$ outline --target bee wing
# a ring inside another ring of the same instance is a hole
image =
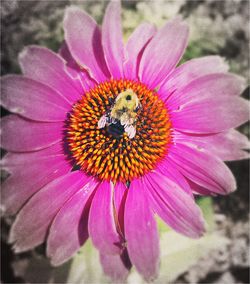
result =
[[[136,128],[132,125],[126,125],[124,128],[125,132],[127,133],[129,138],[131,139],[134,138],[135,134],[136,136]]]
[[[99,129],[104,128],[107,122],[107,117],[108,116],[104,115],[99,119],[98,123],[98,127]]]
[[[127,116],[125,116],[123,115],[120,119],[120,121],[121,125],[125,126],[127,123],[127,119],[128,121]]]

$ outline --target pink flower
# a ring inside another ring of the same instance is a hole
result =
[[[53,264],[58,265],[69,259],[90,237],[95,247],[99,250],[104,271],[114,279],[125,280],[132,263],[147,280],[156,277],[159,263],[159,239],[154,214],[158,215],[174,230],[189,237],[198,238],[204,233],[204,222],[200,209],[195,203],[194,194],[208,195],[227,194],[236,189],[235,179],[223,161],[243,159],[249,155],[241,149],[250,147],[246,137],[233,129],[248,120],[249,102],[239,97],[244,87],[244,81],[238,76],[228,73],[228,65],[217,55],[194,59],[176,68],[187,44],[188,26],[178,18],[170,21],[157,31],[151,24],[142,24],[133,32],[125,46],[123,46],[119,2],[111,2],[108,6],[101,30],[89,15],[75,7],[68,8],[64,19],[65,43],[58,54],[37,46],[28,47],[20,55],[20,64],[24,75],[10,75],[2,78],[2,105],[13,113],[2,119],[2,147],[10,152],[2,159],[2,167],[11,173],[3,185],[2,199],[6,215],[18,214],[10,232],[10,240],[17,252],[27,251],[47,240],[47,254]]]

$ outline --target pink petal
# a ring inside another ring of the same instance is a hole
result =
[[[203,98],[198,101],[188,103],[184,105],[177,111],[171,113],[173,125],[175,129],[191,133],[214,133],[219,132],[233,128],[238,126],[245,122],[249,120],[249,103],[248,101],[238,97],[222,96],[217,97]]]
[[[49,226],[56,214],[67,200],[77,191],[84,186],[86,179],[85,175],[81,172],[78,171],[69,173],[51,182],[44,187],[32,197],[19,213],[11,229],[9,241],[14,244],[14,248],[16,252],[22,252],[30,249],[40,244],[45,240]]]
[[[188,29],[187,25],[178,18],[167,22],[166,25],[161,28],[146,47],[143,53],[139,68],[139,76],[142,82],[148,84],[150,88],[157,88],[163,82],[179,61],[185,50],[187,43],[188,33]]]
[[[120,246],[120,238],[117,232],[115,224],[113,209],[113,189],[111,183],[105,181],[101,183],[97,189],[91,205],[89,216],[89,234],[91,238],[94,245],[98,249],[105,254],[119,254],[121,249]]]
[[[1,135],[1,147],[9,151],[18,152],[39,150],[50,146],[62,140],[63,123],[59,123],[35,122],[30,120],[24,119],[16,115],[8,115],[3,118],[1,122],[1,126],[2,130]]]
[[[110,277],[115,283],[124,283],[129,273],[130,267],[131,269],[131,263],[127,264],[127,260],[128,256],[126,251],[121,255],[120,255],[100,254],[100,259],[103,269],[104,273]]]
[[[0,162],[0,166],[8,171],[11,170],[12,166],[22,166],[27,163],[27,161],[31,162],[35,162],[37,159],[57,156],[61,154],[64,154],[64,150],[62,144],[58,143],[47,148],[43,149],[40,151],[29,152],[19,153],[12,153],[8,152],[3,158]]]
[[[60,93],[66,99],[70,102],[74,102],[79,99],[81,94],[78,89],[76,81],[68,75],[65,71],[65,62],[55,53],[46,48],[37,46],[29,46],[24,49],[19,56],[19,60],[23,73],[29,77],[42,83],[50,87]]]
[[[131,260],[132,264],[134,264],[139,273],[143,275],[146,280],[151,280],[156,277],[158,273],[159,259],[159,238],[156,223],[153,216],[149,206],[149,202],[147,198],[147,193],[144,185],[141,180],[133,180],[128,191],[125,210],[125,235],[127,242],[127,247],[129,256]]]
[[[66,202],[57,214],[50,228],[49,235],[47,242],[47,256],[51,258],[51,263],[54,265],[60,265],[69,259],[83,245],[88,238],[88,219],[89,209],[91,201],[91,196],[94,190],[98,183],[93,179],[89,178],[84,182],[87,182],[82,189],[76,193],[73,197]]]
[[[151,196],[151,200],[153,208],[158,215],[171,227],[178,232],[192,238],[198,238],[203,235],[205,230],[204,225],[204,220],[200,209],[195,203],[194,199],[181,188],[174,182],[167,178],[163,175],[158,173],[149,173],[145,179],[146,187],[148,191]]]
[[[124,236],[124,210],[126,198],[128,190],[122,182],[120,182],[116,184],[114,190],[114,199],[115,215],[117,226],[117,228],[120,234]]]
[[[1,78],[1,104],[7,109],[12,112],[20,114],[20,115],[34,120],[51,122],[60,121],[64,121],[67,113],[70,109],[70,104],[54,90],[50,88],[45,85],[31,79],[16,75],[10,75]]]
[[[210,191],[202,186],[201,186],[196,183],[195,183],[187,178],[187,182],[189,183],[190,187],[192,190],[193,194],[201,195],[206,196],[216,196],[217,194],[213,192]]]
[[[166,159],[159,163],[156,171],[158,171],[169,179],[171,180],[180,186],[185,192],[191,196],[193,196],[192,193],[192,192],[188,183],[181,173],[176,169],[171,161],[167,159]]]
[[[146,23],[139,25],[131,35],[129,38],[125,48],[126,56],[126,60],[124,63],[124,75],[126,78],[133,79],[137,78],[137,76],[139,65],[140,53],[142,53],[145,47],[156,32],[156,28],[153,25]]]
[[[104,17],[102,27],[102,44],[106,61],[111,74],[113,78],[123,78],[123,72],[124,50],[122,37],[121,14],[121,6],[120,1],[110,1],[107,7]]]
[[[73,78],[75,78],[78,85],[79,90],[87,92],[97,84],[97,82],[90,77],[87,71],[81,68],[76,62],[73,58],[70,52],[66,43],[64,42],[59,51],[60,56],[65,59],[66,63],[66,72],[70,74]]]
[[[2,167],[12,175],[6,179],[2,185],[1,203],[2,203],[6,215],[14,215],[34,193],[53,180],[65,174],[70,171],[71,165],[66,160],[64,155],[60,154],[47,155],[42,153],[45,151],[33,152],[25,154],[7,154],[2,161]]]
[[[224,59],[218,56],[205,56],[207,57],[196,58],[188,61],[176,68],[171,74],[169,78],[161,88],[161,93],[170,94],[176,91],[181,89],[187,85],[192,81],[198,78],[208,74],[215,73],[224,73],[228,71],[228,64],[224,60]]]
[[[230,129],[230,130],[216,134],[208,135],[194,135],[186,133],[179,133],[177,139],[182,143],[189,145],[196,145],[196,147],[203,148],[210,152],[214,155],[225,161],[240,160],[249,158],[249,153],[242,150],[246,149],[250,149],[250,142],[247,137],[234,129]]]
[[[64,20],[64,29],[66,42],[73,57],[76,61],[78,65],[87,70],[91,77],[98,82],[106,80],[109,75],[104,58],[101,42],[101,32],[94,19],[92,18],[82,10],[74,6],[72,6],[66,9]]]
[[[245,83],[242,77],[231,74],[224,74],[216,73],[199,77],[188,84],[183,86],[183,88],[178,88],[178,90],[170,95],[166,100],[168,107],[172,110],[178,110],[203,100],[218,99],[222,97],[226,100],[228,96],[234,97],[241,94],[245,87]]]
[[[83,94],[84,90],[85,92],[83,81],[82,83],[81,75],[81,71],[88,73],[84,70],[79,67],[72,57],[71,56],[72,62],[72,63],[66,58],[64,58],[68,56],[64,54],[65,52],[63,51],[67,49],[69,55],[70,53],[67,47],[66,48],[66,43],[62,45],[58,52],[59,55],[66,61],[65,64],[65,72],[74,79],[75,83],[75,86],[78,90],[80,94]]]
[[[177,169],[185,176],[189,179],[197,184],[206,188],[212,192],[220,194],[228,194],[236,189],[236,183],[235,179],[233,175],[229,169],[221,160],[209,153],[202,149],[197,148],[195,149],[185,145],[178,142],[175,147],[172,147],[170,153],[169,151],[168,157],[174,164]]]

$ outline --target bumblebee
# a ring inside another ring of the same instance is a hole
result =
[[[135,124],[138,110],[141,106],[138,98],[134,91],[130,89],[128,89],[120,93],[116,98],[109,112],[108,112],[101,117],[98,122],[98,128],[103,128],[107,125],[107,131],[114,136],[117,137],[121,136],[125,131],[131,140],[136,134],[136,128]]]

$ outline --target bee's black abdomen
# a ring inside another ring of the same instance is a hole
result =
[[[123,135],[124,131],[124,126],[122,125],[121,124],[119,120],[116,120],[115,123],[111,123],[111,124],[107,126],[107,132],[116,138],[121,137]]]

